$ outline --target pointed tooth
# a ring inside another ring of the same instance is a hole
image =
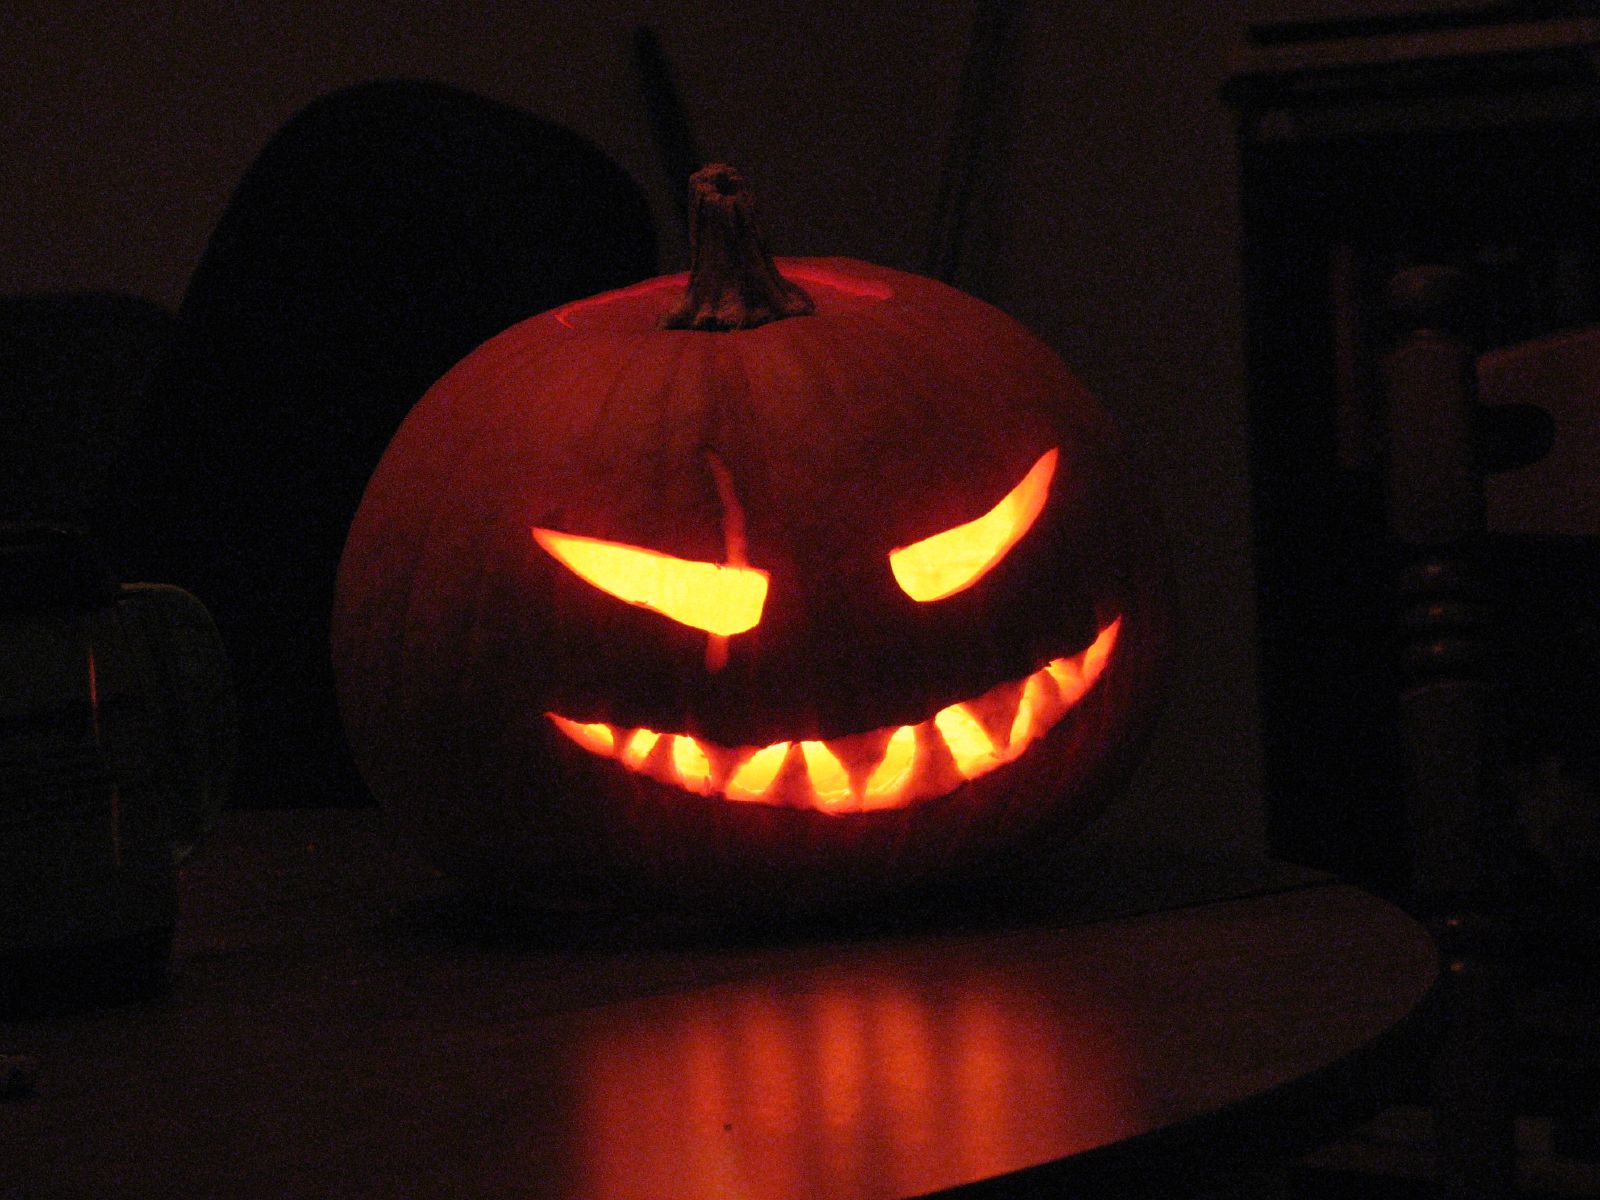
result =
[[[708,673],[718,672],[726,666],[728,661],[729,641],[728,635],[708,634],[705,658],[705,666]]]
[[[848,776],[852,793],[859,798],[869,777],[882,758],[890,736],[894,731],[892,727],[884,727],[862,733],[827,739],[823,744],[843,766]]]
[[[1059,699],[1063,708],[1069,707],[1077,702],[1088,688],[1083,673],[1083,655],[1081,653],[1070,658],[1060,658],[1051,661],[1045,668],[1055,683]]]
[[[913,786],[917,794],[944,794],[965,782],[945,737],[933,718],[916,726],[919,750],[919,764]]]
[[[1098,679],[1114,647],[1120,631],[1121,617],[1118,617],[1101,630],[1095,641],[1082,653],[1084,677],[1086,682],[1086,690]]]
[[[982,727],[993,747],[998,751],[1004,750],[1008,745],[1017,710],[1024,691],[1026,679],[1019,679],[998,684],[978,698],[964,702],[963,706]]]
[[[1094,684],[1103,670],[1117,639],[1121,620],[1120,616],[1102,629],[1094,642],[1071,658],[1053,660],[1046,668],[1054,679],[1064,707],[1069,707],[1077,702]]]
[[[729,748],[708,739],[700,738],[700,745],[709,758],[711,770],[710,783],[710,792],[719,795],[725,795],[728,782],[740,764],[748,758],[752,752],[749,747]]]
[[[763,798],[766,802],[781,806],[811,809],[816,808],[812,787],[807,771],[805,760],[798,743],[792,743],[784,758],[777,777]]]

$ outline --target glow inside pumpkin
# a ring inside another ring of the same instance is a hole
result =
[[[643,548],[537,527],[531,531],[538,544],[580,578],[624,602],[651,609],[675,621],[723,638],[748,631],[759,624],[768,588],[769,574],[742,563],[742,517],[721,460],[711,462],[728,522],[731,563],[686,560]],[[985,515],[889,552],[890,568],[901,589],[918,602],[939,600],[970,587],[998,563],[1029,530],[1046,502],[1059,453],[1053,448],[1040,457],[1020,483]]]
[[[750,567],[686,560],[623,544],[536,528],[531,532],[538,543],[579,577],[620,600],[657,611],[675,621],[722,637],[744,632],[758,625],[768,588],[768,573]]]
[[[1116,644],[1121,618],[1103,627],[1092,644],[1074,656],[1054,659],[1021,680],[1001,683],[979,697],[947,706],[918,724],[889,727],[827,740],[783,741],[761,747],[725,747],[691,735],[576,721],[553,712],[546,714],[559,730],[592,754],[614,758],[636,772],[691,792],[735,800],[840,813],[896,808],[946,793],[1013,760],[1051,728],[1097,683]]]
[[[1045,503],[1059,453],[1053,448],[1040,457],[1021,482],[994,507],[981,517],[890,552],[889,561],[896,580],[907,595],[920,602],[936,601],[968,588],[999,562],[1032,525]]]

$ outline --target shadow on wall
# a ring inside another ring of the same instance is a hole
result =
[[[186,292],[170,352],[156,369],[117,475],[117,503],[104,505],[102,535],[124,576],[175,582],[198,595],[215,615],[232,660],[239,703],[240,755],[234,802],[242,806],[328,805],[366,802],[340,735],[328,658],[328,620],[338,556],[366,480],[406,412],[436,378],[477,344],[517,321],[575,298],[627,284],[654,272],[655,236],[643,196],[633,181],[588,140],[518,109],[435,82],[390,81],[345,88],[314,103],[279,131],[249,169],[221,218]]]

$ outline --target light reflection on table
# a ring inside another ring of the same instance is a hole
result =
[[[845,971],[824,969],[772,984],[752,981],[613,1007],[580,1044],[573,1117],[582,1159],[574,1165],[575,1194],[590,1196],[916,1195],[951,1179],[980,1179],[996,1160],[1027,1164],[1114,1140],[1141,1127],[1114,1030],[1069,983],[1050,996],[1032,978],[997,970],[958,945],[932,948],[915,966],[856,960]]]
[[[1106,864],[1099,892],[1014,925],[993,922],[885,936],[719,944],[614,935],[591,923],[481,939],[449,918],[457,910],[425,864],[389,855],[370,812],[235,812],[188,864],[172,993],[140,1004],[3,1027],[6,1051],[38,1057],[37,1094],[0,1108],[0,1195],[168,1197],[570,1200],[885,1200],[980,1185],[984,1195],[1101,1194],[1107,1180],[1138,1182],[1117,1194],[1173,1194],[1164,1184],[1207,1180],[1229,1153],[1283,1154],[1339,1131],[1414,1068],[1438,961],[1424,929],[1397,909],[1348,885],[1249,872],[1217,877],[1149,847]]]

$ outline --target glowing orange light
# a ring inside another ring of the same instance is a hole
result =
[[[1021,482],[990,511],[976,519],[890,552],[890,567],[901,588],[915,600],[924,602],[941,599],[970,587],[1000,561],[1033,524],[1045,502],[1059,453],[1053,448],[1040,457]]]
[[[1084,664],[1080,658],[1052,660],[1045,669],[1056,684],[1059,697],[1065,703],[1073,703],[1084,694],[1088,686],[1084,670]]]
[[[784,771],[793,745],[788,740],[757,748],[726,748],[684,734],[666,735],[644,728],[625,730],[599,722],[584,723],[547,713],[558,730],[593,754],[617,758],[629,768],[687,791],[784,807],[806,808],[833,814],[901,807],[948,792],[962,780],[977,778],[1016,758],[1046,733],[1097,683],[1113,653],[1121,625],[1120,617],[1102,628],[1093,644],[1073,656],[1053,659],[1020,681],[999,684],[976,699],[947,706],[920,724],[886,728],[827,741],[809,740],[798,743],[801,770]],[[1003,747],[989,730],[1009,731]],[[717,764],[738,763],[725,778]],[[948,758],[918,748],[947,749]],[[856,779],[845,762],[856,764]],[[960,778],[952,782],[951,763]]]
[[[729,798],[740,800],[758,800],[764,797],[773,784],[785,761],[790,744],[787,740],[759,749],[742,763],[729,780],[726,791]]]
[[[997,764],[998,758],[993,742],[982,726],[962,703],[941,710],[934,716],[934,722],[963,777],[969,779],[985,773]]]
[[[672,742],[672,762],[677,774],[677,782],[688,790],[703,794],[710,789],[711,767],[707,753],[692,736],[677,735]]]
[[[809,740],[799,743],[817,806],[826,810],[840,807],[851,798],[851,787],[847,772],[836,754],[823,741]]]
[[[532,533],[539,545],[585,581],[625,602],[656,611],[680,623],[715,635],[728,636],[748,631],[759,623],[768,587],[768,573],[755,568],[681,559],[642,548],[534,527]]]
[[[551,714],[552,721],[569,737],[585,749],[600,755],[609,756],[615,748],[615,737],[613,729],[604,723],[581,723]]]
[[[1088,978],[1051,986],[1039,952],[1026,947],[1000,958],[980,939],[956,938],[878,952],[869,944],[848,947],[850,969],[831,964],[785,972],[781,989],[758,977],[705,988],[678,989],[575,1020],[563,1097],[563,1145],[571,1195],[590,1197],[926,1196],[954,1181],[987,1178],[1036,1163],[1044,1156],[1108,1146],[1149,1124],[1143,1057],[1111,1014],[1130,1007],[1109,981]]]
[[[1008,757],[1013,757],[1042,731],[1041,720],[1047,703],[1045,689],[1044,676],[1047,672],[1036,672],[1027,679],[1009,734],[1007,745]]]
[[[643,766],[661,735],[656,732],[642,728],[635,731],[623,748],[621,757],[626,764],[636,770]]]
[[[916,734],[913,726],[900,726],[893,734],[886,745],[883,757],[868,779],[864,792],[864,808],[892,807],[909,784],[916,751]]]
[[[1083,665],[1082,671],[1086,689],[1098,678],[1109,658],[1120,624],[1120,617],[1104,630],[1082,654]]]

